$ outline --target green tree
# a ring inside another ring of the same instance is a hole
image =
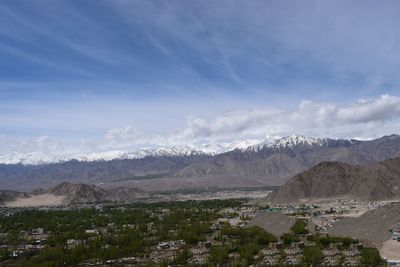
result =
[[[8,259],[8,255],[11,253],[6,249],[0,249],[0,261],[4,261]]]
[[[216,247],[212,247],[210,251],[210,259],[211,263],[218,264],[222,264],[226,262],[228,260],[229,256],[229,251],[228,247],[224,246],[214,246]]]
[[[303,263],[308,266],[316,266],[321,263],[322,263],[323,259],[321,248],[316,246],[314,247],[306,247],[303,252]]]
[[[179,252],[174,261],[174,265],[185,265],[183,264],[187,263],[191,256],[191,254],[188,248],[184,248]]]
[[[369,266],[373,267],[374,266],[378,266],[382,263],[382,259],[380,255],[378,250],[375,248],[364,248],[362,251],[362,265],[365,266]]]
[[[294,234],[299,235],[303,235],[308,233],[307,226],[307,222],[305,220],[301,219],[297,219],[295,223],[291,228],[291,230]]]
[[[291,233],[286,233],[284,234],[283,234],[281,238],[285,246],[287,246],[294,242],[299,242],[299,237]]]

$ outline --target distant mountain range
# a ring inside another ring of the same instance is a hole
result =
[[[108,161],[121,159],[141,159],[147,157],[169,157],[182,156],[205,155],[215,155],[224,153],[235,150],[245,151],[246,150],[257,150],[266,147],[277,149],[279,148],[292,147],[299,145],[324,145],[332,139],[315,138],[294,135],[281,138],[273,136],[267,136],[263,139],[252,139],[241,141],[235,141],[231,143],[223,142],[215,142],[201,145],[191,146],[188,145],[150,149],[143,149],[132,151],[125,151],[117,150],[93,153],[86,154],[64,155],[51,154],[38,152],[24,153],[13,153],[0,155],[0,164],[44,165],[47,164],[61,163],[71,161],[89,162],[94,161]]]
[[[21,153],[5,154],[0,156],[0,164],[8,164],[37,165],[45,165],[58,163],[62,163],[70,161],[88,162],[101,161],[124,160],[142,159],[148,157],[166,157],[181,156],[206,155],[206,154],[210,155],[215,154],[214,150],[200,150],[187,146],[180,146],[182,147],[177,147],[153,149],[146,149],[134,151],[110,151],[86,154],[70,155],[55,155],[38,152],[27,153],[25,154]]]
[[[60,161],[44,160],[38,156],[37,160],[30,160],[14,157],[11,161],[10,156],[3,156],[1,162],[13,162],[18,164],[0,164],[0,188],[6,189],[27,190],[43,186],[54,186],[62,181],[79,182],[94,184],[101,184],[108,188],[123,186],[128,187],[136,187],[148,190],[167,190],[198,187],[243,187],[273,185],[281,185],[291,177],[323,161],[335,161],[352,164],[364,165],[400,156],[400,135],[392,135],[372,140],[365,141],[345,139],[313,138],[295,135],[282,138],[268,137],[262,140],[250,140],[237,142],[230,144],[213,144],[205,145],[200,149],[186,147],[138,151],[134,152],[111,152],[83,156]]]
[[[252,139],[241,141],[236,141],[231,143],[221,142],[216,142],[194,146],[178,146],[147,149],[141,149],[133,151],[126,151],[116,150],[85,154],[67,155],[60,155],[37,152],[25,153],[13,153],[0,155],[0,164],[11,164],[34,165],[42,165],[67,162],[72,161],[88,162],[95,161],[104,161],[132,159],[141,159],[147,157],[168,157],[202,155],[214,155],[223,153],[237,149],[240,150],[244,150],[250,147],[256,147],[263,146],[268,143],[272,143],[276,140],[280,139],[276,137],[268,136],[264,139]]]
[[[276,191],[268,195],[266,199],[268,202],[279,203],[288,203],[303,202],[325,199],[331,199],[344,198],[370,201],[400,199],[400,158],[397,158],[362,166],[338,162],[322,162],[313,167],[308,170],[294,176]]]

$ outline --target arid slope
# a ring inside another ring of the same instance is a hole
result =
[[[308,170],[294,176],[275,192],[274,192],[267,197],[267,201],[275,203],[288,203],[312,200],[336,198],[346,198],[364,200],[369,201],[395,199],[400,198],[400,158],[396,158],[378,163],[367,165],[366,166],[354,165],[338,162],[324,162],[320,163]]]

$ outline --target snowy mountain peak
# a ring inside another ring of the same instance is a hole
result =
[[[265,139],[261,142],[251,146],[251,149],[255,149],[268,148],[278,149],[287,148],[292,148],[300,145],[307,146],[323,146],[327,144],[328,143],[328,139],[322,138],[318,138],[308,137],[301,135],[291,135],[284,137],[271,136],[267,135]]]
[[[262,141],[252,145],[251,148],[258,148],[269,147],[273,146],[276,142],[276,141],[280,139],[280,137],[268,135],[268,133]]]
[[[151,156],[157,157],[162,156],[189,156],[199,154],[203,154],[203,152],[195,149],[189,146],[178,146],[174,147],[170,147],[151,149],[144,149],[133,151],[111,151],[94,153],[83,155],[77,155],[70,158],[80,161],[108,161],[116,159],[139,159]]]
[[[52,155],[39,152],[23,153],[15,153],[0,155],[0,164],[12,164],[35,165],[58,163],[74,160],[83,162],[98,161],[109,161],[119,159],[140,159],[151,156],[155,157],[168,156],[188,156],[205,154],[209,154],[211,155],[224,152],[221,147],[216,153],[214,148],[206,147],[204,150],[191,147],[192,146],[176,146],[174,147],[168,147],[149,149],[143,149],[132,151],[127,151],[115,150],[84,154],[66,155]]]
[[[322,146],[326,144],[327,143],[327,139],[323,138],[318,138],[308,137],[300,135],[291,135],[279,139],[275,141],[275,143],[271,146],[278,148],[286,147],[291,148],[299,145],[312,146],[316,145],[318,146]]]
[[[266,147],[275,149],[292,148],[299,145],[308,146],[323,146],[328,144],[328,139],[307,137],[300,135],[293,135],[281,137],[267,135],[262,139],[258,139],[238,140],[230,143],[224,142],[217,142],[215,141],[210,143],[190,146],[188,145],[147,149],[143,149],[132,151],[115,150],[85,154],[69,155],[55,155],[39,152],[25,153],[16,153],[0,155],[0,164],[13,164],[34,165],[58,163],[74,160],[85,162],[96,161],[109,161],[119,159],[139,159],[151,156],[155,157],[168,156],[181,156],[204,155],[214,155],[232,151],[237,149],[243,151],[248,149],[253,150],[258,150]]]
[[[210,143],[194,146],[196,150],[200,151],[206,154],[213,155],[221,153],[226,152],[226,148],[228,145],[228,143],[216,142],[212,142]]]
[[[59,156],[46,154],[39,152],[32,152],[30,153],[14,153],[2,155],[0,155],[0,163],[5,164],[14,164],[33,165],[37,165],[57,162],[61,162],[66,160],[66,158],[62,156]]]

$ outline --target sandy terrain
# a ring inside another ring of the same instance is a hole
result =
[[[400,242],[399,242],[395,240],[388,240],[383,243],[381,248],[379,250],[382,257],[386,259],[393,260],[400,260]]]
[[[10,207],[31,207],[44,206],[48,206],[61,205],[63,201],[66,198],[63,196],[56,196],[52,194],[43,194],[39,195],[34,195],[30,197],[26,198],[19,198],[13,201],[5,203],[5,206]]]
[[[370,242],[378,246],[382,245],[383,242],[390,239],[392,235],[389,230],[394,228],[400,221],[400,203],[389,203],[385,205],[369,211],[358,217],[348,217],[340,219],[338,222],[334,223],[332,227],[328,229],[329,235],[348,236],[363,241]]]
[[[144,179],[138,179],[122,181],[118,181],[101,184],[101,186],[105,188],[126,187],[132,187],[139,188],[146,191],[164,191],[194,188],[208,188],[213,187],[228,188],[251,187],[260,187],[270,185],[276,185],[277,183],[270,182],[272,183],[266,184],[263,177],[250,177],[244,181],[243,177],[237,176],[215,175],[213,176],[186,178],[166,178]]]
[[[204,200],[223,199],[246,198],[257,199],[261,199],[266,197],[271,191],[262,190],[246,191],[242,191],[237,190],[233,191],[229,191],[213,192],[208,192],[193,194],[177,194],[173,197],[177,200]]]
[[[297,219],[293,218],[287,216],[280,213],[266,213],[257,216],[251,220],[248,224],[249,227],[256,225],[262,228],[276,236],[280,236],[284,233],[290,232],[290,228],[292,227],[296,220]]]
[[[346,217],[355,218],[359,217],[367,212],[369,210],[359,210],[361,211],[357,211],[353,213],[343,214],[339,215],[342,217]]]

